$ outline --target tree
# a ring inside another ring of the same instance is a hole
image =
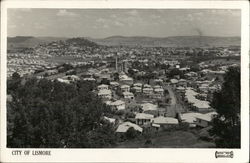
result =
[[[228,72],[225,74],[224,78],[224,82],[222,88],[220,92],[216,92],[213,97],[212,104],[218,114],[213,120],[212,126],[213,126],[210,132],[215,138],[216,146],[222,148],[240,148],[240,68],[229,68]]]
[[[172,78],[176,75],[180,75],[178,76],[183,77],[183,74],[179,69],[175,68],[171,70],[170,71],[168,76],[171,78]]]
[[[130,127],[125,134],[127,139],[133,139],[137,137],[138,135],[138,131],[137,131],[132,127]]]
[[[9,87],[10,83],[14,83],[11,79],[7,86],[8,92],[12,95],[13,100],[7,103],[7,147],[18,148],[45,148],[61,148],[65,147],[70,148],[83,147],[111,147],[116,141],[114,137],[115,133],[113,126],[102,121],[103,115],[111,113],[111,108],[101,102],[101,101],[92,91],[96,85],[92,82],[82,81],[72,84],[67,84],[56,81],[52,81],[45,79],[39,80],[33,78],[27,79],[26,83],[17,85],[17,87]],[[98,139],[99,141],[94,141]]]
[[[19,73],[15,72],[12,74],[12,79],[15,80],[19,80],[20,78],[20,77]]]
[[[113,74],[114,80],[117,81],[119,80],[119,72],[118,74],[117,72]]]

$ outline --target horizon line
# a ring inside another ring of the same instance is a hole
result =
[[[10,38],[21,37],[32,37],[36,38],[43,37],[62,38],[85,38],[89,39],[87,38],[94,39],[105,39],[115,37],[122,37],[126,38],[133,37],[139,37],[156,38],[162,38],[179,37],[219,37],[223,38],[228,37],[226,38],[233,37],[240,37],[241,39],[241,36],[223,36],[207,35],[183,35],[169,36],[165,36],[161,37],[157,36],[153,36],[139,35],[141,36],[135,35],[126,36],[122,35],[113,35],[104,37],[100,37],[96,38],[98,37],[82,36],[40,36],[24,35],[18,35],[14,36],[7,36],[7,38],[10,37]]]

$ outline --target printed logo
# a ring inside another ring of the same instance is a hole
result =
[[[218,158],[233,158],[234,154],[233,155],[233,151],[216,151],[215,153],[215,157]]]

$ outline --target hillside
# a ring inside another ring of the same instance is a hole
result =
[[[24,36],[18,36],[14,37],[8,37],[7,40],[7,45],[8,49],[13,48],[30,48],[36,46],[40,44],[47,43],[60,40],[65,40],[68,38],[58,37],[40,37]]]
[[[231,45],[236,46],[240,45],[240,37],[219,37],[199,36],[185,36],[167,37],[163,38],[149,37],[132,37],[116,36],[112,36],[114,37],[110,37],[102,39],[93,39],[91,40],[97,43],[97,44],[111,46],[117,46],[121,45],[126,46],[133,46],[154,47],[203,47],[213,47],[229,46]]]
[[[67,39],[66,42],[70,44],[73,44],[79,46],[83,46],[81,45],[92,47],[96,47],[99,45],[93,42],[88,40],[89,39],[81,38],[70,38],[72,39]]]

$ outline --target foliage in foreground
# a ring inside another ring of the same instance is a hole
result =
[[[240,68],[230,68],[228,72],[225,74],[224,78],[224,82],[221,91],[214,94],[214,96],[212,104],[213,106],[216,110],[218,114],[218,115],[213,121],[213,127],[210,133],[216,137],[215,143],[216,141],[216,146],[220,148],[240,148],[240,136],[241,138],[240,131],[241,124],[240,121],[240,96],[241,98],[240,91]]]
[[[40,80],[34,79],[29,79],[24,83],[18,76],[8,81],[8,94],[12,94],[13,100],[7,103],[7,119],[8,123],[7,128],[7,147],[23,148],[30,147],[38,148],[42,147],[51,148],[63,148],[106,147],[112,146],[115,142],[114,131],[113,125],[108,122],[103,120],[103,115],[110,113],[110,108],[101,102],[92,92],[94,85],[93,83],[81,81],[75,84],[66,84],[55,81],[54,82],[44,79]]]

